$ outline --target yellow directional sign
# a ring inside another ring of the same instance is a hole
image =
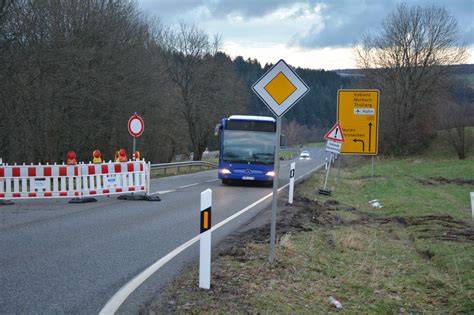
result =
[[[373,155],[377,155],[378,149],[378,124],[379,102],[379,90],[338,90],[338,97],[337,119],[341,126],[345,139],[341,149],[341,154]]]

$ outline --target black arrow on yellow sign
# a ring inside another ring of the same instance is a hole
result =
[[[362,142],[362,151],[365,152],[365,142],[363,140],[359,139],[355,139],[352,141],[357,142]]]

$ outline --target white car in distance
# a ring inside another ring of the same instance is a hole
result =
[[[300,154],[300,159],[310,159],[310,153],[307,151],[302,151]]]

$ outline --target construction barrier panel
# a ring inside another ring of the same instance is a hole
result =
[[[150,170],[150,165],[143,160],[118,163],[114,162],[95,164],[61,165],[0,165],[0,200],[5,199],[59,198],[74,198],[142,192],[148,195],[149,190]]]

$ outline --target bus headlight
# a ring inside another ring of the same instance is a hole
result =
[[[232,172],[230,170],[223,168],[224,169],[220,169],[219,172],[222,174],[229,174]]]
[[[266,176],[269,176],[274,177],[275,176],[275,172],[274,171],[270,171],[266,173]]]

